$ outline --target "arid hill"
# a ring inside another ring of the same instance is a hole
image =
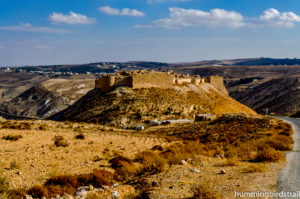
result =
[[[299,102],[300,90],[300,80],[299,75],[295,75],[291,76],[272,79],[263,83],[246,90],[242,91],[236,91],[231,93],[231,96],[239,101],[244,104],[254,109],[260,113],[266,113],[266,108],[268,113],[273,112],[277,114],[284,115],[289,115],[294,114],[299,110],[300,106]]]
[[[161,88],[134,89],[127,87],[119,87],[109,92],[103,92],[99,89],[94,89],[74,104],[56,115],[53,119],[60,120],[67,120],[93,122],[125,128],[133,127],[136,125],[146,123],[150,120],[156,119],[160,120],[171,119],[193,119],[195,114],[208,113],[219,115],[226,113],[244,113],[253,115],[257,114],[253,110],[241,104],[218,90],[209,83],[203,83],[198,86],[192,84],[188,84],[181,86],[175,86],[167,89]]]
[[[30,73],[22,73],[24,72],[14,73],[0,72],[0,103],[9,101],[16,97],[27,90],[33,86],[49,79],[49,77],[44,76],[40,76]]]
[[[290,115],[300,110],[300,108],[297,103],[298,95],[298,89],[299,85],[298,80],[300,72],[300,65],[291,66],[279,65],[271,66],[273,65],[265,66],[198,66],[193,66],[180,67],[173,69],[178,73],[194,75],[199,75],[202,77],[209,75],[222,75],[224,78],[225,85],[230,96],[240,102],[260,113],[267,113],[264,109],[268,108],[268,112],[274,112],[283,115]]]
[[[94,79],[78,78],[69,78],[67,79],[50,79],[34,85],[16,97],[7,102],[0,105],[0,110],[6,113],[19,116],[43,118],[48,117],[62,110],[71,105],[78,99],[84,95],[93,88],[94,84]]]

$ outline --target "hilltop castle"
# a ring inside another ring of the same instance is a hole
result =
[[[104,92],[109,91],[115,87],[126,86],[133,88],[149,88],[154,87],[169,88],[173,88],[177,85],[178,86],[188,84],[193,84],[197,86],[203,83],[209,83],[224,94],[227,94],[227,91],[223,83],[223,76],[213,76],[202,78],[199,76],[189,76],[177,74],[173,72],[162,72],[139,70],[129,72],[121,71],[116,74],[103,75],[98,79],[95,80],[95,88],[100,89]]]

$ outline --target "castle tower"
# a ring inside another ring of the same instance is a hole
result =
[[[107,75],[102,75],[101,78],[95,80],[95,88],[101,89],[104,92],[106,92],[112,89],[112,88],[115,84],[115,76]]]

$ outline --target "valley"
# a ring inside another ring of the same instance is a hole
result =
[[[265,107],[281,115],[288,115],[297,111],[298,66],[183,66],[174,68],[161,68],[157,70],[144,70],[120,71],[116,73],[90,74],[45,74],[26,72],[2,72],[1,75],[9,80],[14,78],[14,82],[4,80],[1,84],[2,94],[0,106],[0,141],[1,145],[0,170],[0,198],[46,197],[99,199],[106,198],[184,198],[231,199],[238,193],[250,191],[272,192],[277,191],[277,179],[280,172],[286,166],[284,153],[293,150],[293,128],[281,120],[257,114],[265,112]],[[286,99],[294,100],[292,106]]]

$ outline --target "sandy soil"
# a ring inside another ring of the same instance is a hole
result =
[[[97,168],[108,166],[108,160],[117,154],[125,154],[131,158],[136,152],[152,148],[156,144],[164,145],[168,143],[163,139],[151,136],[135,134],[130,133],[130,131],[121,131],[110,128],[104,128],[101,131],[101,126],[80,125],[74,129],[69,128],[68,124],[62,123],[62,125],[55,123],[47,122],[49,126],[49,130],[20,130],[0,129],[0,137],[8,135],[21,135],[24,137],[17,141],[7,141],[0,138],[0,170],[4,170],[3,174],[7,176],[10,183],[11,188],[28,188],[32,186],[42,184],[48,178],[55,175],[68,174],[88,173]],[[61,134],[70,145],[67,147],[56,147],[54,144],[54,137]],[[79,134],[79,130],[87,137],[83,140],[75,139],[75,135]]]
[[[122,154],[128,157],[133,157],[137,152],[150,149],[155,145],[167,146],[172,143],[157,135],[148,135],[137,131],[127,130],[121,130],[104,126],[79,123],[40,121],[31,121],[33,130],[0,129],[0,137],[8,135],[21,135],[24,137],[16,141],[9,141],[0,139],[0,169],[8,179],[11,188],[29,188],[33,186],[43,184],[49,177],[58,175],[71,174],[90,173],[93,169],[102,168],[110,169],[108,161],[117,154]],[[214,191],[220,193],[222,198],[230,199],[234,198],[235,191],[241,192],[252,191],[275,191],[277,178],[280,171],[285,165],[285,163],[270,163],[264,164],[266,171],[250,173],[244,171],[254,163],[247,162],[240,162],[238,166],[226,166],[226,158],[200,156],[196,156],[183,165],[175,165],[163,172],[155,175],[146,177],[146,181],[150,184],[154,181],[158,182],[158,186],[154,187],[150,192],[151,198],[188,198],[193,196],[192,188],[201,185],[205,185]],[[61,134],[70,145],[67,147],[56,147],[54,144],[54,137]],[[81,140],[74,138],[79,133],[85,134],[85,139]],[[44,130],[39,130],[39,126],[43,126]],[[225,170],[225,174],[220,174],[221,170]]]

